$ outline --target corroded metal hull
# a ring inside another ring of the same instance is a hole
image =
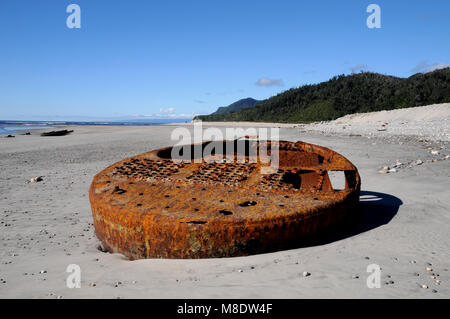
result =
[[[252,159],[249,153],[240,154],[245,162],[211,162],[218,154],[202,159],[200,163],[184,163],[171,160],[171,148],[152,151],[125,159],[105,169],[95,176],[90,188],[90,198],[96,234],[108,251],[121,253],[131,259],[152,258],[206,258],[239,256],[273,251],[296,247],[355,212],[359,202],[360,178],[356,167],[344,157],[329,149],[308,143],[279,141],[278,168],[269,174],[262,174],[261,169],[268,165]],[[333,190],[328,171],[344,171],[345,189]],[[247,149],[262,142],[246,140]],[[237,143],[232,141],[201,143],[203,149],[212,143]]]

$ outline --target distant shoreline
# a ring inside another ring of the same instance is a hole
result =
[[[241,127],[280,128],[284,129],[295,128],[303,132],[315,132],[323,134],[344,135],[379,136],[416,136],[431,140],[450,141],[450,103],[438,104],[384,111],[350,114],[332,121],[317,122],[308,124],[296,123],[238,122],[201,122],[204,127]],[[107,127],[148,127],[152,126],[173,127],[177,126],[192,127],[195,122],[191,121],[157,123],[145,122],[73,122],[45,123],[52,126],[37,129],[26,125],[39,123],[22,121],[22,127],[17,127],[20,121],[0,121],[0,135],[13,134],[19,134],[24,131],[32,131],[38,132],[48,129],[74,127],[102,126]],[[2,130],[6,125],[16,125],[14,130]]]
[[[39,130],[52,129],[64,127],[69,126],[154,126],[167,124],[168,120],[164,120],[160,123],[151,121],[96,121],[89,122],[81,121],[32,121],[7,120],[0,120],[0,135],[14,134],[18,134],[24,131]],[[184,121],[177,124],[184,124],[185,120]]]

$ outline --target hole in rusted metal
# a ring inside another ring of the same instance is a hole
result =
[[[291,172],[286,172],[282,177],[282,182],[289,184],[294,188],[296,189],[300,189],[301,183],[301,179],[299,175]]]
[[[126,190],[122,189],[118,186],[115,186],[114,191],[113,189],[113,193],[120,194],[122,194],[126,192]]]
[[[206,152],[213,156],[218,154],[223,155],[233,155],[234,158],[238,157],[242,158],[255,155],[257,154],[257,145],[255,142],[247,140],[235,140],[233,141],[211,141],[196,145],[182,145],[171,147],[158,151],[157,156],[162,159],[173,159],[173,156],[180,160],[193,161]],[[187,154],[183,153],[187,150]]]
[[[328,176],[330,180],[332,187],[335,190],[341,190],[345,189],[345,176],[343,171],[328,171]]]
[[[192,224],[205,224],[208,222],[204,221],[189,221],[185,223]]]
[[[239,206],[243,207],[254,206],[258,203],[255,201],[246,201],[244,202],[239,204]]]
[[[223,215],[232,215],[232,212],[230,211],[224,210],[220,210],[219,213]]]

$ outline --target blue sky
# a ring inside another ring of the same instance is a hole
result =
[[[218,106],[227,105],[241,98],[249,97],[263,99],[293,87],[324,81],[338,74],[348,74],[361,69],[403,77],[450,63],[450,0],[424,1],[382,1],[378,0],[322,1],[185,0],[181,1],[97,0],[43,0],[37,1],[15,0],[0,0],[0,119],[100,119],[142,117],[179,117],[213,112]],[[66,25],[66,7],[73,2],[81,7],[81,29],[69,29]],[[381,29],[370,29],[366,27],[367,5],[375,3],[381,7]]]

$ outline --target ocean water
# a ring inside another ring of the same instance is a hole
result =
[[[53,128],[55,127],[50,126],[46,126],[26,125],[28,124],[21,125],[13,124],[15,125],[1,124],[0,125],[0,135],[17,134],[23,134],[23,132],[17,132],[20,130],[42,129],[48,129]]]
[[[122,125],[134,126],[139,125],[145,126],[154,125],[158,125],[170,123],[181,123],[188,122],[191,120],[183,119],[147,119],[145,120],[112,121],[87,122],[65,121],[49,122],[27,121],[0,121],[0,135],[15,134],[19,134],[23,133],[17,131],[21,130],[44,129],[55,129],[59,125],[77,125],[75,126],[84,125],[107,126],[115,125],[113,126]]]

